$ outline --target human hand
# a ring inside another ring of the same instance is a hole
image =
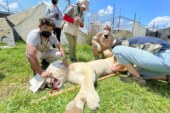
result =
[[[56,14],[54,13],[52,13],[51,16],[51,18],[56,18]]]
[[[111,69],[114,73],[121,72],[127,72],[127,70],[123,65],[119,64],[114,64],[111,68]]]
[[[59,27],[61,28],[59,29],[63,30],[64,25]]]
[[[80,20],[79,23],[80,26],[83,27],[84,27],[84,22]]]
[[[103,49],[100,44],[96,42],[95,45],[96,46],[98,51],[102,51]]]
[[[75,18],[74,16],[74,24],[79,24],[80,20],[80,17],[76,16]]]
[[[66,59],[64,58],[62,62],[66,67],[68,67],[68,63]]]
[[[40,74],[40,75],[45,78],[53,76],[52,75],[52,73],[44,71]]]

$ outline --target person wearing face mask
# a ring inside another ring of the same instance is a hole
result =
[[[78,0],[78,3],[77,4],[73,4],[69,7],[64,15],[63,20],[64,18],[65,24],[63,26],[63,30],[66,37],[68,41],[69,47],[69,51],[70,61],[73,62],[77,62],[76,51],[77,40],[77,36],[79,29],[79,27],[83,27],[84,25],[84,14],[83,14],[88,8],[89,4],[89,0]]]
[[[45,17],[40,19],[39,29],[35,29],[33,30],[28,34],[26,44],[27,42],[26,51],[26,56],[30,64],[34,71],[43,77],[46,77],[51,76],[51,73],[47,72],[43,69],[41,67],[39,63],[40,60],[44,60],[47,62],[51,62],[57,60],[61,58],[63,58],[63,62],[67,67],[67,61],[66,61],[64,49],[62,47],[56,37],[53,33],[53,32],[55,25],[54,21],[50,18],[47,18]],[[56,48],[53,48],[52,47],[53,43],[56,47]],[[58,48],[58,50],[56,49],[57,48]]]
[[[62,17],[63,19],[62,14],[62,13],[58,6],[57,7],[58,1],[59,0],[52,0],[51,2],[53,3],[49,5],[46,10],[45,15],[50,18],[55,22],[54,33],[56,36],[59,42],[60,42],[61,31],[60,24],[61,26]]]
[[[108,25],[105,26],[103,31],[98,33],[93,37],[91,42],[92,44],[92,45],[93,52],[95,59],[99,59],[99,55],[102,54],[104,58],[111,57],[112,55],[111,49],[112,45],[112,43],[115,38],[114,34],[111,32],[111,27]]]

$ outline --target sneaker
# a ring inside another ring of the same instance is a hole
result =
[[[129,77],[124,77],[120,76],[120,80],[124,82],[128,82],[131,83],[132,81],[132,77],[128,76]]]
[[[41,66],[44,71],[49,65],[49,61],[48,63],[44,58],[41,63]]]
[[[133,77],[134,81],[140,85],[144,86],[145,84],[146,86],[146,81],[141,77]]]
[[[121,79],[122,81],[132,83],[130,82],[135,82],[143,86],[146,85],[146,81],[141,77],[127,76],[129,77],[120,77],[120,81]]]
[[[77,58],[70,58],[70,61],[73,62],[78,62]]]

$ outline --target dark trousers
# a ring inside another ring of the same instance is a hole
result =
[[[60,28],[55,27],[54,29],[54,33],[56,36],[59,42],[60,42],[61,30]]]
[[[56,36],[59,42],[60,42],[61,30],[60,28],[55,27],[54,29],[54,33]],[[52,45],[54,49],[55,47],[56,49],[55,45]]]

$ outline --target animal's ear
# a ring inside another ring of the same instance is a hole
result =
[[[63,71],[66,71],[66,69],[64,68],[59,68]]]

